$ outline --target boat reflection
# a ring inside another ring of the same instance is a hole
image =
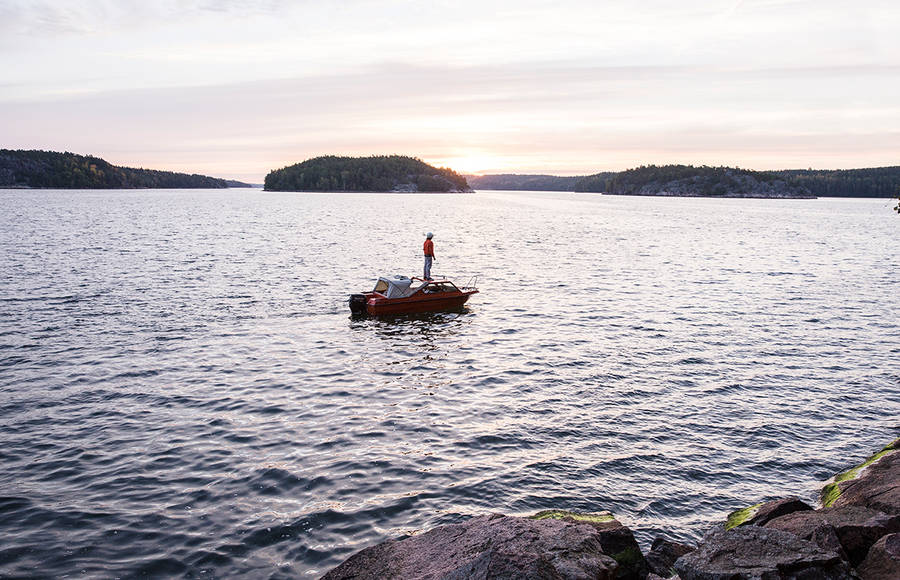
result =
[[[407,329],[415,327],[420,328],[425,332],[436,330],[444,331],[449,327],[453,327],[465,322],[474,312],[467,305],[443,310],[436,312],[428,312],[373,316],[364,313],[352,313],[349,317],[351,324],[351,328],[358,329],[364,328],[391,329]]]

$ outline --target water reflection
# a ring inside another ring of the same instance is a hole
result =
[[[458,308],[435,312],[389,315],[374,317],[364,314],[353,314],[349,317],[351,321],[350,328],[355,331],[374,331],[376,336],[383,338],[391,338],[399,336],[414,335],[426,336],[455,334],[471,323],[473,314],[468,306],[462,306]]]

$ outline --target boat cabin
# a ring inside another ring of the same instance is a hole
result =
[[[425,294],[437,294],[447,292],[459,292],[459,289],[451,282],[446,280],[432,281],[427,281],[416,278],[411,278],[400,275],[396,275],[392,277],[379,277],[373,291],[389,299],[409,297],[418,292]],[[413,287],[412,284],[413,280],[422,281],[421,285]]]
[[[403,298],[411,295],[416,290],[410,288],[412,281],[409,277],[398,275],[391,277],[379,277],[373,291],[382,295],[388,298]]]

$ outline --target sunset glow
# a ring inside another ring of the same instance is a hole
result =
[[[479,175],[490,173],[501,173],[514,170],[514,167],[504,165],[503,160],[481,154],[471,154],[455,157],[450,157],[432,161],[426,160],[438,166],[447,167],[451,168],[460,173],[466,174]]]

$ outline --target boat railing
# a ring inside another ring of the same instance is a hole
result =
[[[478,276],[473,276],[467,281],[465,285],[463,285],[460,289],[464,291],[473,290],[477,289]]]

